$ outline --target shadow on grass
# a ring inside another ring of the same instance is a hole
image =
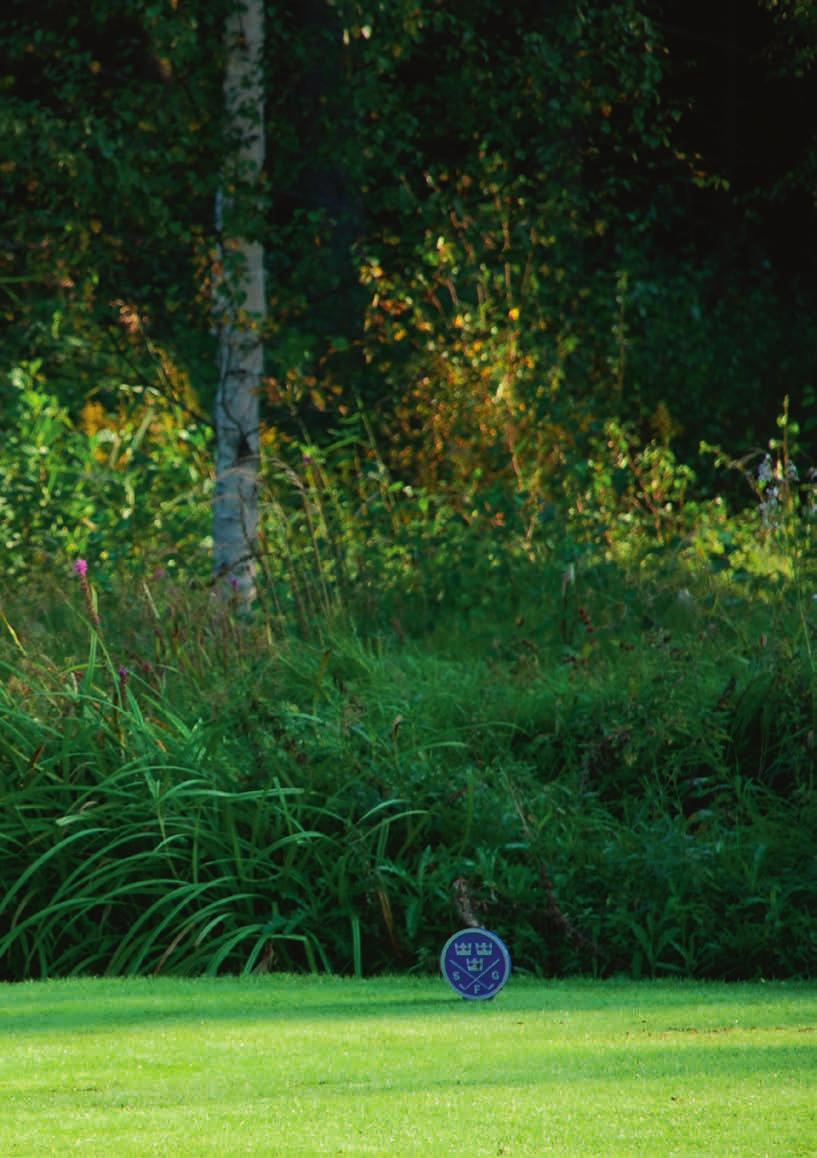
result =
[[[798,1004],[795,1028],[817,1028],[817,984],[808,982],[742,983],[731,984],[683,982],[552,982],[516,979],[494,1001],[474,1002],[455,997],[441,980],[412,978],[357,981],[334,977],[317,978],[270,975],[262,978],[174,979],[82,979],[0,986],[0,1018],[6,1030],[17,1033],[69,1032],[88,1033],[176,1022],[245,1024],[389,1018],[424,1019],[447,1017],[494,1019],[509,1014],[542,1018],[543,1028],[575,1014],[625,1018],[633,1031],[644,1035],[647,1024],[652,1035],[702,1035],[772,1027],[781,1005]]]

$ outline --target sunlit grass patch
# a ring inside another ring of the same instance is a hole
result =
[[[494,1002],[461,1002],[438,979],[354,980],[269,976],[255,979],[76,981],[28,984],[0,989],[0,1016],[5,1027],[0,1104],[0,1147],[5,1155],[24,1155],[75,1150],[91,1154],[453,1154],[812,1155],[817,1138],[817,985],[801,983],[745,984],[538,982],[515,978]]]

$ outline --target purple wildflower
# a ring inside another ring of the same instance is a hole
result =
[[[85,559],[79,558],[74,561],[73,570],[79,576],[89,614],[93,623],[98,627],[100,623],[99,616],[96,607],[94,594],[90,583],[88,579],[88,564]]]

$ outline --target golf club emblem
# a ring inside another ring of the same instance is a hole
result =
[[[486,999],[495,996],[507,982],[511,972],[511,959],[506,946],[496,934],[481,928],[466,928],[452,935],[443,948],[440,959],[441,971],[448,984],[461,996],[467,999]]]

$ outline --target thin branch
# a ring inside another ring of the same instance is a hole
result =
[[[216,429],[213,421],[201,412],[178,397],[174,386],[168,377],[160,359],[139,322],[139,331],[145,350],[157,369],[157,379],[153,381],[146,381],[126,345],[121,342],[117,329],[111,323],[106,323],[106,328],[111,344],[111,350],[126,363],[136,382],[144,388],[153,390],[167,402],[177,407],[214,433]]]

